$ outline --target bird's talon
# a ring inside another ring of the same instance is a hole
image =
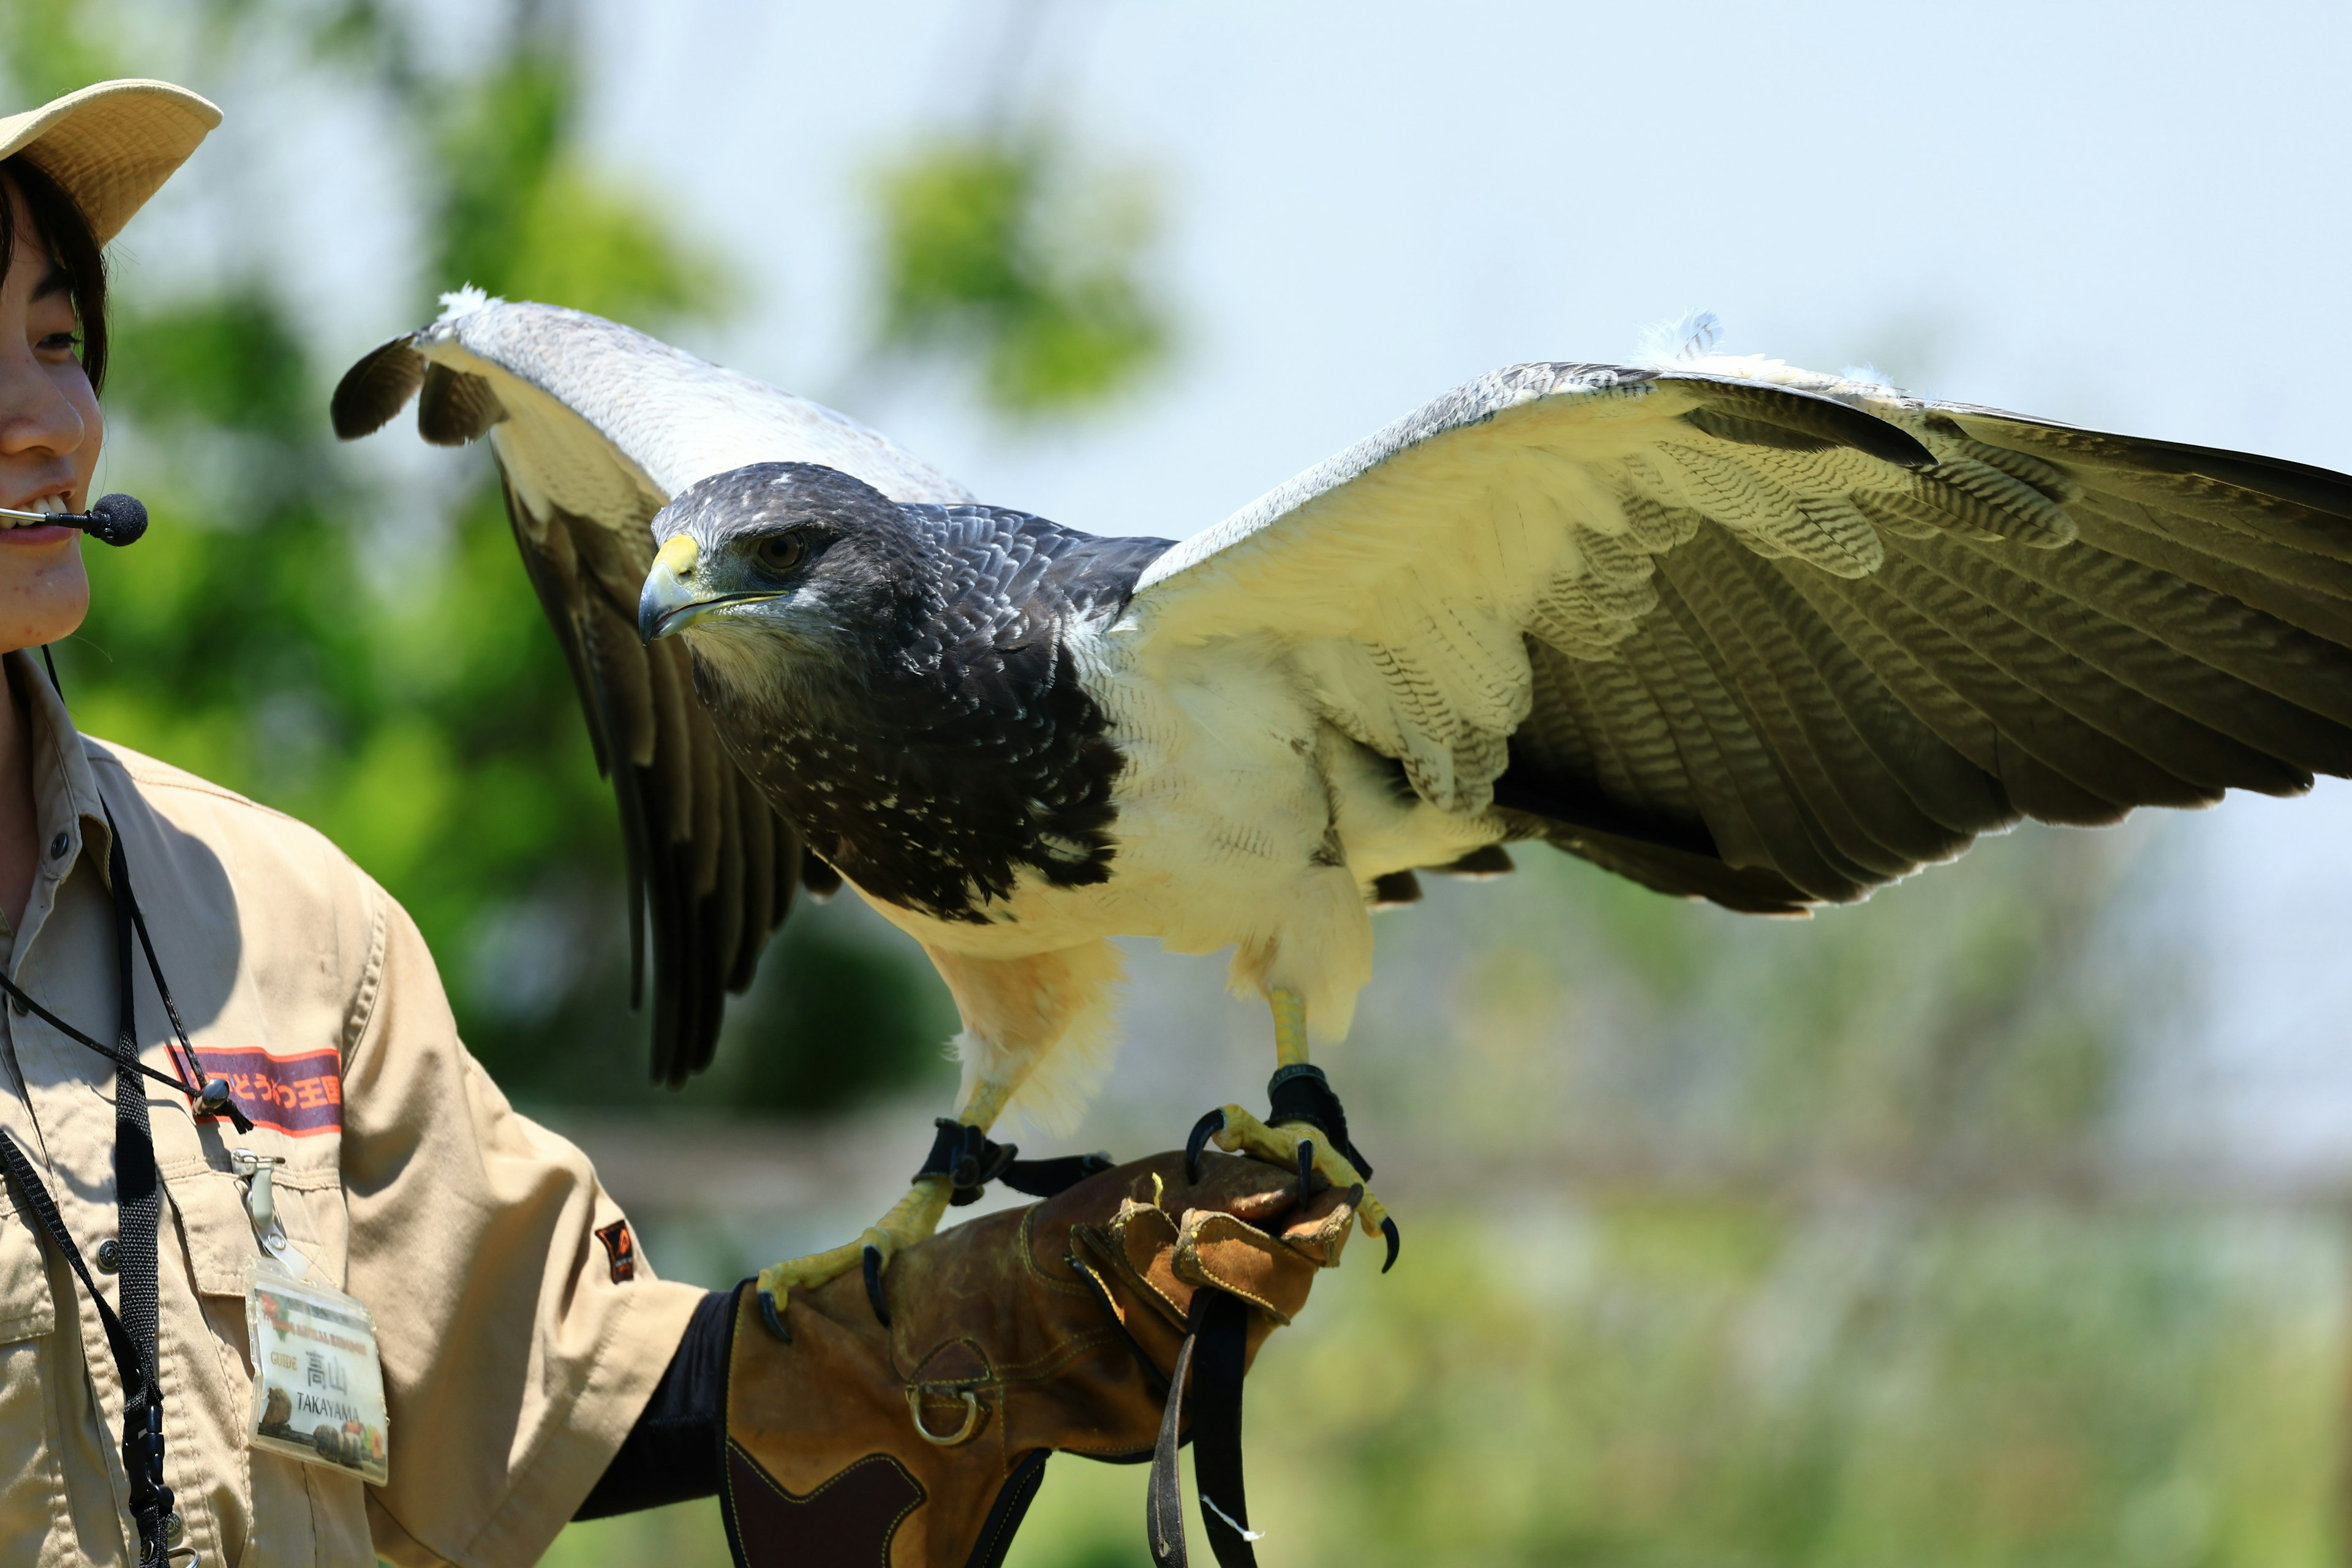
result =
[[[1226,1124],[1225,1110],[1218,1109],[1204,1114],[1196,1123],[1187,1140],[1185,1147],[1185,1168],[1188,1184],[1196,1184],[1201,1181],[1201,1154],[1212,1138],[1224,1131]]]
[[[787,1344],[794,1343],[793,1339],[783,1321],[775,1294],[771,1289],[760,1289],[756,1292],[761,1318],[766,1329],[779,1340]]]
[[[782,1321],[793,1289],[815,1290],[845,1275],[862,1272],[867,1298],[877,1320],[886,1326],[891,1322],[879,1276],[891,1257],[932,1235],[947,1205],[949,1191],[945,1177],[918,1179],[908,1194],[877,1223],[854,1240],[824,1251],[784,1260],[761,1271],[752,1283],[761,1298],[762,1321],[787,1343],[793,1339]]]
[[[1194,1136],[1216,1123],[1214,1141],[1219,1148],[1297,1172],[1299,1201],[1302,1205],[1328,1187],[1347,1191],[1349,1202],[1367,1234],[1378,1233],[1385,1238],[1389,1251],[1381,1272],[1392,1268],[1402,1245],[1395,1224],[1348,1158],[1314,1137],[1312,1129],[1300,1122],[1269,1126],[1242,1108],[1229,1105],[1203,1119]]]
[[[885,1259],[880,1247],[868,1242],[863,1249],[862,1262],[865,1285],[869,1302],[878,1322],[887,1329],[891,1322],[882,1288],[882,1271]]]
[[[1287,1168],[1292,1164],[1292,1147],[1289,1138],[1275,1131],[1242,1107],[1230,1104],[1206,1116],[1195,1130],[1196,1136],[1214,1120],[1213,1142],[1222,1151],[1255,1158]]]

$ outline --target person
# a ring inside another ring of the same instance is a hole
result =
[[[1352,1201],[1287,1173],[1213,1153],[1205,1169],[1172,1155],[1081,1179],[1045,1205],[952,1227],[893,1268],[887,1312],[855,1277],[791,1302],[791,1323],[764,1324],[746,1297],[660,1279],[586,1157],[513,1109],[462,1044],[425,941],[401,907],[320,834],[277,812],[131,750],[79,734],[39,651],[76,631],[90,600],[80,528],[101,448],[108,343],[104,247],[220,120],[213,104],[162,81],[102,82],[0,121],[0,930],[8,1090],[0,1100],[0,1563],[530,1563],[569,1520],[721,1492],[739,1561],[996,1563],[1051,1450],[1173,1460],[1183,1348],[1233,1302],[1225,1358],[1237,1370],[1338,1255]]]

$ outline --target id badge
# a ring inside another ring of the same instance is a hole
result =
[[[256,1371],[249,1435],[252,1446],[357,1475],[372,1485],[387,1481],[387,1423],[380,1359],[373,1317],[361,1302],[339,1290],[287,1274],[270,1259],[257,1260],[247,1297],[247,1329]]]
[[[262,1254],[254,1260],[247,1295],[247,1331],[256,1372],[248,1437],[254,1447],[357,1475],[371,1484],[383,1485],[388,1478],[388,1425],[374,1320],[362,1302],[313,1278],[309,1262],[288,1238],[276,1211],[273,1176],[282,1159],[239,1149],[231,1151],[231,1167],[246,1186],[246,1205]]]

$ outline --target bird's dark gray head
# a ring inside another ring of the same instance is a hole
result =
[[[642,590],[638,629],[646,642],[689,630],[698,652],[722,664],[730,651],[798,652],[840,656],[872,648],[878,636],[903,621],[919,587],[919,540],[893,501],[851,475],[815,464],[768,461],[702,479],[681,493],[652,521],[660,551]]]

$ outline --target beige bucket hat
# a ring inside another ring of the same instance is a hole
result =
[[[149,79],[117,79],[96,84],[58,98],[37,109],[0,119],[0,159],[23,152],[77,202],[100,245],[109,243],[222,119],[221,111],[205,98],[167,82]]]

